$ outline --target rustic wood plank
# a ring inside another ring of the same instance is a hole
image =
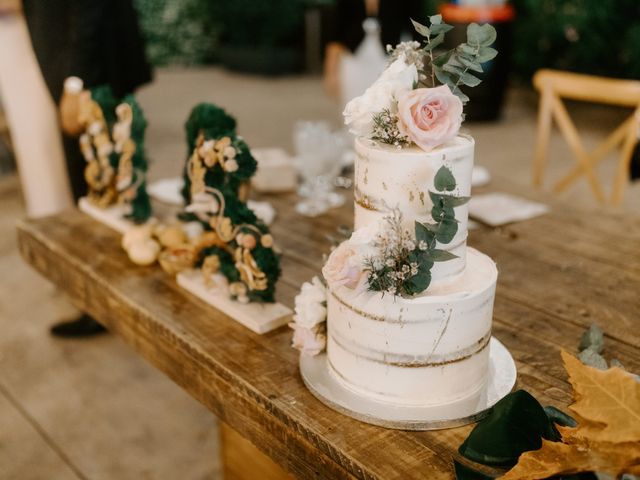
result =
[[[306,390],[297,370],[297,353],[289,347],[291,334],[285,327],[260,337],[183,291],[157,267],[133,267],[120,247],[117,235],[78,212],[68,212],[55,217],[24,223],[19,228],[20,249],[25,259],[49,279],[68,292],[76,305],[94,315],[232,428],[297,478],[355,478],[372,479],[453,478],[451,458],[471,427],[434,432],[401,432],[362,424],[325,407]],[[551,215],[499,229],[484,228],[471,232],[470,243],[496,259],[500,272],[495,308],[494,334],[511,350],[519,369],[518,385],[530,391],[544,403],[566,407],[570,392],[559,356],[560,348],[574,351],[585,326],[598,320],[607,334],[606,356],[619,358],[630,370],[640,371],[637,292],[640,281],[640,260],[631,253],[640,251],[640,225],[636,218],[609,214],[594,222],[598,215],[553,202]],[[268,197],[279,211],[272,229],[283,254],[283,277],[278,288],[278,300],[290,307],[301,283],[317,273],[331,244],[325,236],[334,232],[339,224],[351,225],[352,217],[350,205],[315,219],[305,219],[293,213],[293,199],[288,194]],[[603,240],[608,239],[616,248],[608,248]]]
[[[223,464],[223,474],[225,480],[254,480],[258,478],[265,480],[281,480],[292,479],[293,477],[276,464],[270,458],[255,447],[250,441],[243,437],[224,423],[220,423],[221,453]]]

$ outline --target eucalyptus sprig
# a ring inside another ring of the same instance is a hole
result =
[[[452,29],[452,26],[442,22],[442,15],[429,16],[430,26],[426,26],[412,20],[415,30],[425,39],[423,49],[429,61],[424,64],[424,75],[431,80],[431,86],[436,86],[435,78],[444,85],[448,85],[452,92],[461,99],[464,105],[470,98],[459,89],[462,85],[474,87],[481,83],[481,79],[472,73],[483,73],[482,63],[492,60],[497,55],[497,51],[491,47],[497,37],[495,28],[489,24],[479,25],[475,23],[468,24],[466,42],[459,45],[455,48],[435,56],[434,49],[443,43],[445,33]]]
[[[388,229],[374,242],[379,254],[365,259],[365,269],[369,272],[368,281],[370,290],[408,297],[419,294],[427,289],[431,282],[431,270],[436,262],[451,260],[458,257],[447,250],[438,248],[437,243],[446,244],[451,242],[458,230],[458,222],[455,217],[454,207],[464,205],[470,198],[450,194],[456,187],[456,181],[450,169],[442,165],[436,174],[434,181],[436,192],[429,192],[433,202],[432,215],[434,223],[425,223],[415,222],[415,235],[412,239],[402,226],[400,211],[394,210],[393,215],[387,218]]]

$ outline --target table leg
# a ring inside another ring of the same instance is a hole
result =
[[[294,478],[267,456],[259,450],[250,442],[243,437],[230,427],[221,421],[220,424],[221,450],[224,476],[224,480],[289,480]]]

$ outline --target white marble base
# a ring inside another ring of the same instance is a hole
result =
[[[266,333],[290,322],[293,311],[281,303],[255,303],[243,304],[229,298],[226,287],[211,288],[205,285],[202,273],[198,270],[188,270],[180,273],[176,277],[178,285],[212,306],[229,316],[254,332],[260,334]]]
[[[78,208],[83,212],[89,215],[101,223],[123,234],[133,226],[135,225],[133,222],[123,217],[130,212],[130,207],[126,205],[117,205],[106,208],[100,208],[92,204],[86,197],[81,197],[78,202]]]
[[[466,398],[448,404],[419,406],[407,406],[377,401],[369,397],[360,395],[347,388],[330,373],[326,353],[315,356],[300,355],[300,370],[303,381],[312,394],[329,407],[355,419],[368,423],[392,429],[421,431],[456,427],[478,421],[486,415],[491,407],[510,392],[514,387],[517,375],[515,362],[506,347],[493,337],[490,343],[489,373],[487,382],[481,390]]]

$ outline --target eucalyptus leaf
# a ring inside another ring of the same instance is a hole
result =
[[[452,208],[461,206],[467,204],[471,197],[466,196],[459,196],[449,195],[441,193],[431,192],[430,190],[429,194],[432,201],[434,205],[445,208]]]
[[[542,407],[536,399],[524,390],[518,390],[507,395],[492,407],[487,417],[478,423],[458,450],[461,455],[473,461],[487,465],[502,466],[507,467],[515,465],[520,455],[525,451],[536,450],[542,446],[542,438],[554,441],[559,440],[559,436],[555,428]]]
[[[579,352],[590,348],[596,352],[601,353],[604,347],[604,335],[602,329],[596,324],[592,324],[583,334],[580,341],[579,348]]]
[[[489,47],[481,47],[477,56],[477,60],[482,63],[489,61],[496,57],[498,53],[498,51],[493,48]]]
[[[433,50],[444,42],[444,33],[440,33],[435,37],[430,40],[424,47],[424,50],[429,51]]]
[[[445,191],[453,191],[456,186],[456,181],[451,170],[447,167],[443,165],[438,170],[434,178],[434,185],[436,189],[440,192]]]
[[[459,257],[458,256],[449,252],[445,250],[437,249],[433,249],[426,252],[433,262],[440,262],[452,260]]]
[[[469,73],[465,72],[463,72],[460,77],[461,82],[464,84],[471,87],[475,87],[481,83],[481,80],[475,76]]]
[[[446,217],[440,224],[440,228],[436,234],[436,238],[439,243],[445,244],[450,243],[455,236],[458,230],[458,224],[456,220],[452,220]]]
[[[441,67],[447,63],[450,59],[452,56],[454,52],[454,50],[450,50],[446,52],[435,57],[433,61],[434,66]]]
[[[448,32],[453,29],[453,26],[446,24],[432,24],[430,28],[431,34],[434,35],[443,34]]]
[[[466,43],[461,43],[456,49],[465,54],[476,58],[481,50],[481,47],[477,46],[470,45]]]
[[[469,101],[469,97],[460,90],[460,88],[454,85],[452,89],[452,93],[458,97],[464,105],[465,104]]]
[[[497,35],[495,28],[492,25],[488,24],[479,25],[475,23],[471,23],[467,28],[467,43],[474,45],[485,46],[487,47],[491,45],[496,41]]]
[[[465,69],[462,65],[463,64],[455,63],[450,61],[442,67],[445,72],[448,72],[453,74],[459,77],[462,75]]]
[[[406,281],[404,286],[407,294],[411,295],[415,295],[424,291],[427,289],[431,282],[431,276],[430,271],[424,271],[420,270],[417,274],[411,277]]]
[[[608,365],[606,361],[596,350],[590,347],[578,353],[578,358],[583,364],[602,370],[608,369]]]
[[[434,25],[438,25],[442,23],[442,16],[441,14],[437,14],[429,17],[429,21],[432,26]]]
[[[429,28],[427,26],[423,25],[416,21],[412,19],[411,20],[411,21],[417,33],[424,37],[430,37],[431,33]]]
[[[458,61],[463,65],[470,70],[481,73],[483,71],[482,67],[480,63],[474,60],[467,59],[467,58],[463,56],[459,56]]]
[[[440,67],[434,66],[434,70],[436,77],[443,85],[447,85],[451,87],[455,85],[455,81],[451,75],[451,74],[446,72]]]
[[[426,225],[416,221],[415,224],[415,230],[416,242],[425,241],[429,245],[433,240],[436,232],[431,231],[428,224]]]

